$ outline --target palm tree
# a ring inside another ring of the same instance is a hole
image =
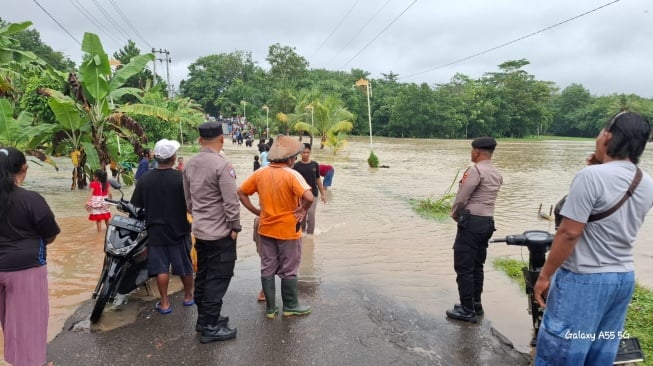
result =
[[[353,128],[352,120],[354,115],[347,109],[339,98],[333,95],[328,95],[319,99],[309,103],[303,102],[297,105],[296,110],[302,112],[303,120],[308,119],[309,122],[300,121],[293,125],[296,131],[309,131],[312,137],[314,135],[320,136],[320,148],[323,149],[330,133],[337,136],[341,133],[350,132]],[[309,105],[313,108],[307,114],[306,109]],[[340,135],[341,140],[344,136]],[[309,115],[312,111],[312,117]]]

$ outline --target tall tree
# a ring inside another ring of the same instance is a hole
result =
[[[245,83],[249,82],[251,77],[255,75],[257,68],[251,57],[251,53],[242,51],[235,51],[230,53],[216,54],[202,57],[193,63],[188,68],[189,72],[188,79],[184,80],[180,83],[180,90],[182,95],[190,98],[198,102],[207,113],[216,116],[222,112],[222,108],[230,109],[230,104],[222,96],[236,80],[240,80]]]
[[[309,63],[305,58],[297,54],[295,47],[282,46],[278,43],[270,46],[266,59],[271,67],[269,72],[271,80],[279,92],[276,97],[279,97],[278,108],[284,113],[290,113],[294,108],[294,104],[290,96],[298,85],[299,81],[303,79],[306,74]]]
[[[552,116],[547,106],[555,88],[552,83],[535,80],[534,76],[521,69],[530,63],[525,59],[507,61],[499,65],[500,72],[487,73],[484,78],[495,86],[501,101],[497,113],[497,123],[495,127],[495,135],[502,136],[523,137],[533,134],[538,134],[545,130],[551,122]]]

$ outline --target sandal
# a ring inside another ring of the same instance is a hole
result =
[[[188,301],[184,300],[183,302],[183,306],[187,307],[190,306],[195,305],[194,299],[192,299]]]
[[[161,308],[160,305],[161,305],[160,302],[157,302],[155,306],[156,311],[163,315],[170,314],[172,311],[172,305],[171,305],[166,309]]]

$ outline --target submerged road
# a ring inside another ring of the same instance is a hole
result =
[[[223,314],[230,317],[230,326],[238,328],[237,339],[201,345],[195,329],[196,307],[183,307],[181,292],[171,296],[174,309],[170,315],[160,315],[154,309],[155,301],[130,299],[130,307],[136,314],[134,322],[111,330],[95,330],[89,326],[88,319],[93,303],[89,301],[83,303],[67,321],[62,331],[49,343],[47,359],[56,365],[266,365],[530,365],[530,356],[516,351],[508,341],[491,327],[490,319],[483,319],[479,324],[469,324],[430,315],[421,314],[400,300],[384,296],[382,288],[356,287],[355,281],[326,283],[309,278],[300,281],[300,302],[313,306],[313,313],[307,316],[286,318],[279,316],[272,321],[264,317],[264,304],[255,300],[260,287],[258,258],[253,257],[237,263],[235,276],[224,299]],[[114,316],[120,312],[107,312],[106,317]],[[281,300],[279,292],[276,300],[281,307]]]

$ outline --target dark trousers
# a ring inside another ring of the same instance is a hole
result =
[[[474,309],[474,302],[481,302],[481,294],[483,290],[484,275],[483,268],[487,255],[487,250],[488,242],[495,229],[493,218],[491,217],[468,215],[463,221],[459,220],[458,228],[456,238],[454,244],[454,268],[457,275],[456,281],[458,285],[458,289],[461,305],[469,309]]]
[[[198,308],[198,315],[204,319],[205,325],[216,324],[220,315],[224,296],[233,277],[236,257],[236,241],[229,236],[222,239],[209,241],[196,239],[196,246],[198,266],[195,278],[195,287],[194,300]]]

